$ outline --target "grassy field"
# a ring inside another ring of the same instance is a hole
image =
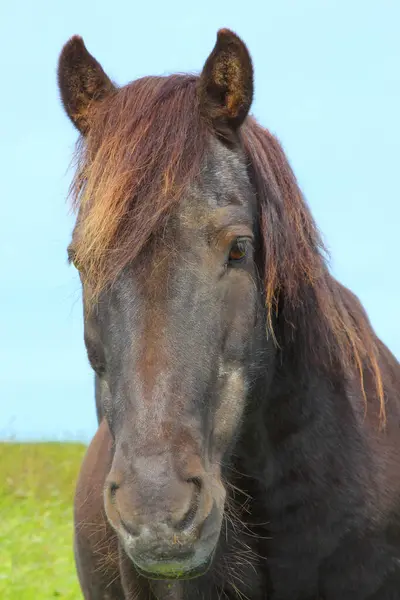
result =
[[[67,600],[82,600],[75,571],[72,549],[72,502],[76,477],[85,449],[84,445],[51,443],[41,444],[16,444],[0,443],[0,600],[48,600],[56,598]]]

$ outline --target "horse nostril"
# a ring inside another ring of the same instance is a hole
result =
[[[109,494],[111,502],[114,503],[117,490],[119,489],[119,485],[114,482],[111,482],[109,485]]]
[[[198,493],[200,493],[203,485],[202,481],[200,477],[190,477],[192,478],[188,478],[187,481],[188,483],[192,483],[195,487],[197,489]]]
[[[182,520],[175,524],[175,528],[179,531],[183,531],[188,528],[192,525],[199,508],[202,485],[201,479],[197,477],[187,479],[187,483],[192,484],[193,488],[193,494],[190,506],[188,510]]]

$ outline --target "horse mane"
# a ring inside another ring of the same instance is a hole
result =
[[[242,139],[249,161],[250,175],[259,200],[262,237],[264,249],[264,280],[268,326],[273,336],[274,314],[280,313],[284,328],[282,342],[286,347],[295,344],[296,351],[302,352],[303,361],[327,367],[336,361],[350,377],[357,369],[363,397],[367,402],[367,396],[364,386],[364,368],[372,374],[375,391],[380,403],[380,420],[384,425],[385,419],[384,389],[378,361],[379,352],[375,336],[367,316],[356,297],[336,281],[329,272],[327,265],[327,252],[313,218],[288,161],[278,140],[249,117],[244,125]]]
[[[145,77],[123,87],[91,109],[91,122],[88,134],[79,140],[76,154],[77,170],[71,189],[74,209],[79,210],[79,217],[74,237],[74,260],[90,285],[94,298],[143,248],[171,211],[172,205],[178,203],[187,184],[199,175],[206,142],[206,127],[199,115],[194,77],[177,75],[169,77]]]
[[[209,126],[201,115],[197,91],[197,76],[173,75],[166,77],[145,77],[121,88],[93,108],[89,133],[79,140],[77,151],[77,169],[71,188],[73,205],[78,214],[73,243],[74,261],[88,284],[92,302],[139,253],[162,227],[190,184],[200,176],[210,134]],[[294,345],[308,355],[307,359],[326,366],[336,362],[349,374],[359,371],[362,394],[366,400],[363,375],[365,369],[372,373],[384,420],[384,394],[378,361],[379,354],[373,330],[364,311],[350,311],[341,287],[328,272],[322,240],[287,159],[278,140],[249,116],[243,126],[240,135],[249,167],[249,173],[259,204],[264,257],[264,279],[268,329],[278,344]],[[283,324],[283,340],[275,339],[274,324],[278,314]]]

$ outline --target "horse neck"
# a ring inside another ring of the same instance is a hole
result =
[[[271,510],[283,510],[285,505],[296,501],[296,494],[304,498],[306,485],[317,494],[322,493],[322,487],[338,482],[344,486],[349,485],[353,489],[355,472],[360,483],[367,477],[369,453],[353,402],[363,402],[361,398],[351,399],[346,386],[346,380],[340,367],[334,365],[322,369],[310,364],[302,363],[302,357],[307,356],[302,348],[293,346],[289,352],[284,347],[276,352],[272,366],[268,352],[263,353],[266,357],[248,400],[249,406],[238,443],[235,449],[233,470],[243,475],[239,482],[236,477],[236,484],[255,496],[268,498]],[[272,490],[287,487],[285,495],[274,494]]]

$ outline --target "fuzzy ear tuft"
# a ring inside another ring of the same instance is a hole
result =
[[[240,127],[249,112],[253,97],[253,70],[251,58],[246,46],[236,34],[226,28],[218,31],[216,44],[205,64],[199,80],[198,91],[202,113],[212,124],[217,134],[227,138]]]
[[[60,55],[58,65],[58,84],[62,101],[67,115],[82,134],[88,133],[90,122],[90,113],[94,103],[100,101],[117,89],[105,73],[101,66],[87,50],[82,38],[74,35],[64,46]]]

